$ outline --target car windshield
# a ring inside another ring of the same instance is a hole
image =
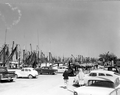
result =
[[[88,82],[88,86],[92,86],[101,87],[114,88],[114,83],[110,81],[105,80],[107,81],[103,80],[89,80]]]

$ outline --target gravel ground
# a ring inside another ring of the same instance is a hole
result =
[[[61,87],[64,86],[64,82],[63,79],[62,74],[58,74],[56,75],[39,75],[38,78],[34,79],[30,79],[24,78],[15,79],[14,82],[4,82],[0,83],[0,95],[73,95],[73,91],[75,87],[73,86],[72,85],[74,77],[69,77],[69,80],[68,89],[65,89]]]

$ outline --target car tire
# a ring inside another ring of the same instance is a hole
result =
[[[55,75],[55,72],[53,72],[52,75]]]
[[[43,74],[41,72],[38,74]]]
[[[34,78],[38,78],[36,75]]]
[[[11,79],[10,82],[13,82],[13,79]]]
[[[33,77],[31,74],[27,77],[30,79],[34,78]]]

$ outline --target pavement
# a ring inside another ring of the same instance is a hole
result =
[[[41,90],[41,95],[73,95],[74,89],[77,87],[73,86],[73,81],[75,77],[69,77],[68,86],[66,90],[64,87],[64,80],[62,78],[62,73],[58,73],[59,76],[60,74],[61,78],[58,79],[59,83],[60,84],[54,85],[55,86],[48,89],[47,88],[47,92],[43,91],[43,93]],[[34,95],[38,95],[38,92],[36,91],[34,89],[33,86],[31,90],[32,91],[33,89],[35,92],[34,93]],[[19,69],[8,69],[8,71],[17,71],[21,69]],[[27,95],[27,94],[24,93],[26,92],[22,93],[22,95]],[[31,95],[32,95],[32,93],[32,92],[31,93],[30,90],[29,88],[29,92],[30,92],[31,94],[28,95]],[[85,73],[88,73],[88,71],[85,71]],[[26,91],[27,93],[27,88]],[[18,95],[17,92],[16,94]],[[47,82],[46,81],[46,83],[47,83]],[[35,88],[36,89],[36,86]],[[41,87],[41,89],[42,89],[42,88]],[[20,93],[20,95],[21,95],[21,94]]]
[[[37,79],[29,79],[19,78],[14,81],[15,82],[7,83],[9,82],[4,83],[0,83],[0,95],[73,95],[73,92],[76,87],[73,86],[73,81],[75,77],[69,77],[68,88],[66,89],[63,88],[64,84],[64,82],[62,74],[58,74],[56,75],[39,75]],[[7,70],[10,71],[14,71],[12,70]]]
[[[58,85],[57,85],[50,89],[45,93],[40,94],[43,95],[73,95],[74,89],[77,88],[73,86],[73,81],[75,77],[69,77],[69,79],[68,84],[66,90],[64,87],[64,80],[60,80]]]

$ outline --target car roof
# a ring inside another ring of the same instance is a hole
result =
[[[97,72],[95,73],[105,73],[114,74],[114,72],[113,71],[101,70],[93,70],[89,73]]]
[[[115,82],[117,78],[118,79],[120,78],[116,77],[106,76],[102,76],[100,77],[92,77],[88,80],[99,80],[108,81]]]

